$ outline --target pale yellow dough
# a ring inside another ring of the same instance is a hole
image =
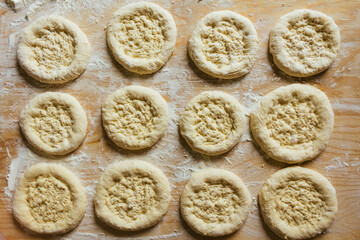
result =
[[[236,231],[244,224],[249,212],[251,204],[251,195],[240,178],[231,172],[222,169],[208,168],[194,173],[182,192],[180,206],[182,216],[186,222],[193,230],[202,235],[214,237],[227,235]]]
[[[262,215],[265,222],[273,232],[282,238],[292,240],[308,239],[324,232],[334,220],[337,209],[337,204],[336,191],[328,180],[318,172],[306,168],[298,167],[290,167],[278,171],[269,177],[261,189],[259,195],[259,201]]]
[[[86,135],[87,129],[87,117],[81,105],[75,98],[68,94],[56,92],[48,92],[38,95],[31,100],[21,112],[19,124],[26,139],[32,146],[45,153],[52,155],[62,155],[74,151],[83,141]]]
[[[22,175],[17,186],[13,200],[13,212],[14,216],[19,223],[26,228],[36,233],[45,234],[61,234],[70,231],[76,227],[82,219],[85,213],[86,203],[86,196],[83,188],[80,182],[73,172],[59,164],[40,163],[32,166]]]
[[[230,95],[224,92],[218,91],[206,91],[198,95],[191,100],[182,114],[180,120],[180,130],[181,134],[192,149],[198,152],[208,155],[218,155],[227,152],[239,142],[245,127],[245,116],[240,103]]]
[[[333,130],[334,120],[334,116],[331,105],[327,97],[323,92],[316,88],[305,84],[293,84],[287,86],[281,87],[269,93],[262,98],[258,106],[251,112],[251,130],[254,137],[262,149],[267,155],[275,160],[292,164],[310,160],[319,155],[329,142]]]
[[[305,77],[314,75],[327,69],[333,62],[340,48],[340,34],[339,29],[331,17],[317,11],[305,9],[300,9],[289,13],[281,17],[272,30],[270,34],[270,52],[277,67],[289,75],[297,77]]]
[[[149,74],[158,71],[169,59],[175,47],[176,37],[177,31],[175,23],[171,14],[156,4],[148,2],[137,2],[122,7],[115,12],[112,17],[107,26],[107,43],[114,57],[123,67],[129,71],[144,74]]]
[[[46,16],[41,18],[24,29],[21,36],[18,44],[17,55],[18,61],[20,65],[28,75],[41,82],[52,84],[65,83],[78,77],[86,69],[90,56],[90,46],[87,37],[78,26],[70,21],[59,16],[51,15],[53,16]]]
[[[149,88],[138,86],[127,86],[116,91],[107,98],[102,108],[102,115],[103,125],[109,138],[119,147],[132,150],[147,148],[153,146],[162,136],[165,133],[168,121],[168,111],[166,102],[159,93]]]
[[[167,178],[162,171],[147,162],[136,160],[125,160],[111,165],[101,177],[96,189],[94,198],[95,210],[97,217],[110,226],[123,231],[134,231],[144,229],[152,226],[158,223],[166,213],[170,202],[171,197],[170,192],[171,192],[170,185]]]

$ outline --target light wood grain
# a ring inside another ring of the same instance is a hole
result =
[[[16,178],[29,166],[38,162],[55,162],[63,164],[73,170],[81,179],[88,192],[88,203],[87,212],[79,227],[72,232],[63,236],[73,239],[90,239],[90,235],[95,239],[105,239],[105,237],[115,237],[148,239],[149,235],[156,239],[202,239],[185,224],[179,215],[178,201],[183,187],[190,175],[192,169],[197,169],[203,166],[212,166],[230,170],[239,175],[248,187],[254,200],[251,212],[243,227],[227,239],[277,239],[264,224],[261,218],[257,203],[257,194],[263,182],[275,171],[288,165],[279,163],[267,158],[252,139],[247,126],[245,137],[232,151],[217,157],[207,157],[193,152],[179,135],[177,121],[187,102],[194,96],[204,90],[220,90],[230,93],[245,105],[250,106],[249,92],[256,95],[266,93],[280,86],[300,81],[299,79],[286,76],[274,66],[268,52],[268,36],[271,28],[281,16],[295,9],[307,8],[321,11],[334,18],[341,31],[341,50],[333,65],[326,72],[303,80],[303,82],[318,87],[328,95],[335,113],[335,127],[330,143],[322,154],[315,159],[301,165],[320,172],[328,178],[336,189],[339,205],[339,210],[335,221],[326,234],[320,235],[315,239],[360,239],[360,68],[360,32],[359,1],[254,1],[248,0],[240,1],[176,0],[171,2],[154,0],[173,14],[178,30],[176,49],[169,61],[159,72],[152,75],[142,76],[127,72],[112,59],[105,42],[104,28],[113,11],[125,4],[121,1],[105,0],[101,1],[93,0],[76,1],[84,3],[76,11],[60,10],[61,15],[77,23],[86,33],[92,46],[92,57],[88,68],[77,80],[64,85],[52,87],[41,85],[28,78],[18,66],[13,41],[17,39],[22,28],[39,17],[56,11],[59,7],[53,0],[44,6],[35,14],[28,13],[26,9],[16,13],[7,8],[4,0],[1,0],[0,11],[1,20],[0,33],[0,230],[7,239],[39,239],[39,236],[28,235],[13,218],[11,212],[11,200],[5,193],[5,188],[12,190],[6,180],[9,165],[13,162],[20,164]],[[92,198],[93,190],[104,169],[113,162],[128,158],[133,159],[137,158],[149,161],[163,170],[172,184],[172,201],[167,215],[158,225],[145,231],[130,233],[116,231],[106,226],[94,217]],[[260,40],[258,58],[251,72],[242,78],[231,81],[218,82],[198,70],[187,56],[187,42],[196,22],[209,12],[228,8],[247,17],[255,24]],[[100,111],[101,104],[108,95],[119,87],[135,84],[151,87],[159,91],[167,101],[170,107],[171,119],[167,134],[152,148],[145,151],[135,152],[118,149],[107,139],[101,126]],[[52,159],[33,153],[24,140],[18,126],[19,113],[29,100],[37,94],[47,91],[56,91],[69,93],[78,99],[87,113],[89,121],[88,134],[85,141],[78,150],[63,158]],[[27,12],[30,17],[30,22],[24,18]],[[102,1],[102,5],[94,4]]]

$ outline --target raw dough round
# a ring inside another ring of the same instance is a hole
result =
[[[281,17],[270,33],[270,52],[277,67],[289,75],[297,77],[305,77],[314,75],[327,69],[333,62],[339,50],[340,44],[340,35],[339,30],[332,18],[320,12],[306,9],[300,9],[287,14]]]
[[[21,112],[19,124],[24,135],[27,140],[32,146],[45,153],[53,155],[62,155],[74,151],[83,141],[86,135],[87,129],[87,119],[84,111],[80,104],[75,98],[68,94],[56,92],[47,92],[37,96],[31,100]]]
[[[137,2],[122,7],[115,12],[108,24],[107,29],[107,43],[115,58],[123,67],[129,71],[144,74],[149,74],[158,71],[169,59],[175,47],[177,31],[175,23],[171,14],[156,4],[147,2]]]
[[[220,169],[211,168],[198,171],[194,174],[186,185],[182,193],[181,198],[180,207],[182,216],[187,223],[193,230],[202,235],[214,237],[227,235],[236,231],[242,226],[248,215],[251,204],[251,195],[240,178],[231,172]]]
[[[310,160],[317,156],[326,146],[330,139],[334,123],[334,116],[331,105],[327,97],[323,92],[312,86],[299,84],[294,84],[281,87],[269,93],[263,97],[258,106],[251,114],[251,130],[255,139],[266,154],[275,160],[292,164]]]
[[[216,11],[207,15],[199,21],[190,37],[188,47],[189,55],[200,70],[214,77],[224,79],[230,79],[242,76],[248,73],[252,67],[255,61],[255,55],[258,48],[258,39],[256,31],[250,20],[239,14],[229,11]]]
[[[317,172],[306,168],[298,167],[290,167],[278,171],[269,177],[261,189],[259,195],[259,202],[263,218],[265,222],[273,232],[284,239],[308,239],[323,232],[334,220],[337,209],[337,203],[336,192],[332,185],[324,176]]]
[[[153,146],[162,136],[166,130],[168,119],[168,111],[166,102],[159,93],[149,88],[138,86],[127,86],[116,91],[107,98],[102,108],[102,113],[103,125],[110,139],[119,147],[132,150],[147,148]]]
[[[171,192],[170,185],[167,178],[161,170],[144,161],[132,160],[126,160],[111,165],[102,176],[97,186],[94,198],[95,210],[97,217],[110,226],[123,231],[134,231],[144,229],[152,226],[158,223],[166,213],[170,202],[171,197],[170,192]]]
[[[42,234],[61,234],[70,231],[76,227],[82,219],[85,213],[86,203],[86,196],[83,188],[79,180],[72,171],[59,164],[40,163],[32,166],[22,175],[17,186],[13,200],[13,212],[14,216],[19,223],[26,228],[34,232]]]
[[[191,148],[195,151],[208,155],[218,155],[227,152],[239,142],[245,127],[245,115],[239,102],[230,95],[224,92],[218,91],[205,91],[193,98],[187,106],[180,119],[180,130],[182,135]]]
[[[76,78],[86,69],[90,56],[90,46],[86,35],[81,31],[79,27],[70,21],[58,16],[47,16],[41,18],[37,21],[24,29],[18,44],[17,55],[19,64],[27,74],[40,82],[54,84],[67,82]]]

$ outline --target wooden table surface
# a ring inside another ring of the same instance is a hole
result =
[[[104,28],[112,13],[118,8],[132,1],[94,0],[36,1],[25,9],[15,13],[1,0],[0,5],[1,24],[0,29],[0,232],[8,239],[37,239],[41,237],[27,234],[11,216],[11,198],[19,176],[31,165],[41,162],[54,162],[62,164],[73,170],[80,178],[87,191],[88,205],[84,219],[74,231],[56,238],[73,239],[188,239],[202,239],[184,223],[179,214],[179,195],[192,172],[204,167],[211,166],[230,170],[239,175],[248,187],[253,199],[251,212],[243,227],[228,239],[277,239],[265,225],[261,218],[257,198],[258,192],[264,182],[271,174],[287,165],[267,158],[254,141],[247,127],[240,143],[229,152],[217,157],[208,157],[191,151],[178,132],[178,119],[186,104],[192,97],[205,90],[221,90],[229,93],[241,102],[249,113],[253,105],[265,94],[278,87],[298,82],[315,86],[325,92],[331,101],[335,115],[335,127],[330,143],[320,156],[301,165],[318,171],[329,179],[337,191],[339,210],[334,222],[325,234],[320,235],[315,239],[360,239],[360,51],[360,1],[251,1],[226,1],[192,0],[155,1],[173,14],[178,30],[176,48],[168,63],[157,73],[145,76],[129,73],[113,60],[106,46]],[[162,169],[168,177],[172,186],[172,201],[167,214],[159,224],[147,230],[131,233],[115,231],[101,223],[94,215],[92,199],[97,181],[109,164],[125,159],[140,159],[148,161]],[[53,13],[61,15],[73,21],[87,34],[92,47],[92,55],[87,70],[75,81],[60,86],[48,86],[37,83],[25,75],[16,62],[16,42],[22,29],[41,16]],[[287,76],[275,67],[268,52],[268,38],[270,30],[282,15],[299,8],[319,10],[332,17],[340,28],[341,36],[341,49],[335,61],[327,71],[310,78],[302,79]],[[233,10],[249,18],[255,25],[260,41],[256,62],[250,73],[243,78],[220,82],[202,73],[196,68],[187,55],[187,42],[196,22],[209,12],[225,9]],[[153,148],[142,151],[127,151],[117,148],[107,139],[101,126],[101,104],[110,93],[121,87],[134,84],[150,87],[160,92],[168,102],[170,117],[167,133]],[[30,149],[20,132],[18,122],[20,112],[33,96],[48,91],[66,92],[77,98],[86,111],[89,123],[87,136],[83,144],[74,152],[64,157],[49,158]]]

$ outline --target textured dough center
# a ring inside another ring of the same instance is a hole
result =
[[[137,175],[139,176],[131,176],[125,177],[118,181],[111,187],[108,190],[109,197],[107,198],[106,203],[107,207],[113,212],[116,213],[119,218],[127,220],[134,221],[140,217],[149,213],[155,206],[157,201],[156,196],[155,185],[152,179],[148,177]]]
[[[232,216],[238,212],[241,207],[241,202],[239,197],[236,192],[231,185],[225,182],[218,183],[204,183],[201,189],[195,190],[191,198],[193,205],[192,211],[195,216],[200,219],[207,223],[227,223],[231,222]]]
[[[220,100],[209,100],[207,101],[203,101],[194,105],[194,106],[189,110],[193,112],[194,120],[194,124],[196,135],[204,145],[214,145],[218,144],[227,140],[236,127],[230,111],[228,106]]]
[[[73,61],[76,51],[76,43],[74,37],[65,30],[56,25],[52,26],[48,26],[38,31],[35,35],[35,39],[30,43],[33,56],[29,60],[33,61],[39,70],[44,72],[51,75],[54,71],[61,71],[68,68],[68,67]]]
[[[64,141],[72,136],[73,130],[73,125],[74,121],[71,114],[69,105],[62,104],[52,101],[49,102],[45,103],[37,107],[39,108],[37,112],[32,114],[31,125],[35,132],[43,143],[53,148],[58,148]]]
[[[337,50],[334,44],[335,42],[330,31],[321,18],[313,18],[305,17],[300,20],[295,22],[289,22],[287,32],[283,35],[284,45],[285,49],[289,56],[294,62],[299,63],[306,68],[312,68],[314,64],[315,64],[323,58],[325,58],[331,55],[336,54]]]
[[[207,61],[211,62],[219,68],[233,64],[235,64],[242,61],[244,57],[248,52],[247,42],[248,42],[246,33],[243,30],[243,26],[239,25],[233,20],[223,20],[218,22],[208,23],[205,28],[201,33],[202,50]]]
[[[277,103],[271,108],[267,118],[266,126],[270,132],[270,136],[282,146],[287,146],[289,147],[310,142],[316,139],[319,131],[319,119],[314,102],[309,98],[300,100],[296,98],[296,93],[293,93],[293,97],[289,100],[279,99]]]
[[[284,186],[276,190],[275,207],[279,217],[286,222],[291,226],[308,225],[316,226],[321,219],[326,210],[326,206],[324,201],[322,200],[322,196],[316,189],[311,182],[303,179],[303,180],[290,181]]]
[[[114,112],[107,119],[107,124],[112,127],[112,131],[122,135],[130,139],[135,142],[141,142],[149,137],[156,127],[156,123],[158,122],[159,118],[158,112],[151,102],[145,99],[125,97],[126,98],[116,99],[114,106]]]
[[[113,32],[123,51],[127,55],[133,58],[137,58],[150,59],[156,58],[161,52],[164,46],[166,39],[166,35],[164,31],[164,25],[165,27],[164,18],[160,15],[155,13],[150,9],[148,10],[144,10],[136,14],[126,16],[119,19],[113,25]]]
[[[67,218],[69,212],[72,208],[73,204],[71,197],[71,193],[67,185],[61,181],[52,176],[39,176],[36,180],[31,182],[27,189],[27,200],[30,212],[33,217],[36,221],[40,223],[55,222],[60,221]]]

